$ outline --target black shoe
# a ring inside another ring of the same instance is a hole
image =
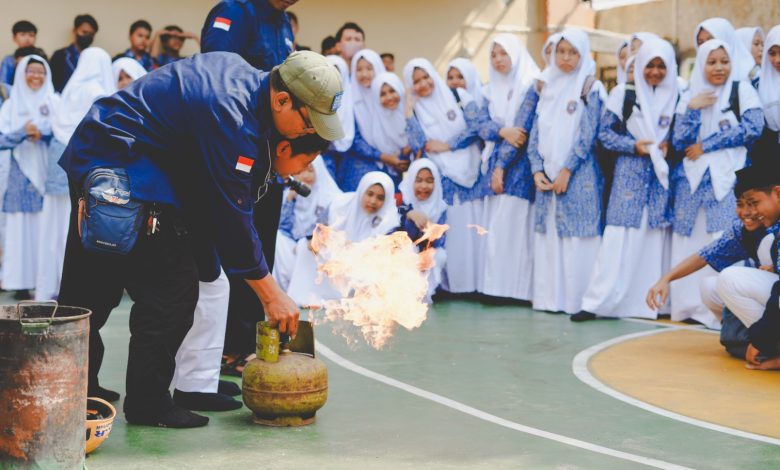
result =
[[[129,424],[151,426],[170,428],[193,428],[205,426],[209,423],[209,418],[204,416],[199,415],[179,406],[174,405],[167,410],[156,415],[151,414],[147,415],[143,414],[138,415],[125,412],[126,419]]]
[[[227,394],[219,393],[185,392],[175,389],[174,391],[173,398],[176,405],[190,410],[201,411],[229,411],[238,409],[243,406],[242,402],[236,400]]]
[[[227,395],[232,396],[238,396],[242,394],[242,390],[239,385],[231,381],[223,380],[219,380],[218,393]]]
[[[95,397],[100,398],[108,402],[115,402],[119,400],[120,394],[117,392],[98,386],[96,389],[91,389],[87,392],[89,397]]]
[[[585,311],[579,311],[581,312],[575,314],[570,317],[571,322],[582,322],[596,319],[596,315],[592,313]]]
[[[33,298],[29,290],[23,289],[25,290],[16,290],[14,293],[14,297],[13,295],[14,300],[24,301],[25,300],[30,300]]]

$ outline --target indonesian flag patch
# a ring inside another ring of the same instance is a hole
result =
[[[213,23],[213,27],[221,29],[225,31],[229,31],[231,26],[232,21],[229,19],[221,17],[217,17]]]
[[[254,160],[243,156],[239,156],[237,162],[235,169],[246,173],[250,173],[254,164]]]

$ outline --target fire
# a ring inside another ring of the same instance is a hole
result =
[[[476,224],[469,224],[468,223],[467,228],[471,228],[476,230],[476,232],[479,236],[483,236],[488,234],[489,232],[488,230],[481,226]]]
[[[430,248],[418,254],[414,244],[405,232],[396,232],[389,235],[374,237],[358,242],[350,242],[344,233],[318,224],[312,239],[312,248],[317,255],[318,272],[327,278],[340,295],[341,299],[324,301],[321,308],[324,313],[324,320],[336,323],[346,322],[357,327],[368,344],[377,349],[385,346],[399,325],[409,330],[419,327],[427,317],[428,306],[424,301],[428,291],[428,282],[426,270],[434,266],[433,255],[434,249]],[[426,228],[422,241],[430,243],[440,237],[448,227],[435,224]]]

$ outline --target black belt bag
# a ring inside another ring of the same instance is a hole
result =
[[[85,212],[81,222],[81,241],[84,248],[90,252],[126,255],[132,250],[136,243],[143,223],[146,218],[147,212],[145,204],[132,198],[130,180],[125,170],[120,168],[98,168],[90,171],[86,176],[83,189],[85,208]]]

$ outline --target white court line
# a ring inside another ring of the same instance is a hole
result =
[[[506,428],[593,452],[660,469],[690,470],[690,468],[664,461],[617,450],[517,423],[488,413],[464,404],[367,369],[346,359],[318,341],[315,341],[317,352],[331,361],[344,368],[363,376],[396,388],[455,410]]]
[[[592,375],[587,365],[593,356],[613,345],[636,338],[658,334],[674,330],[692,329],[673,325],[659,325],[656,322],[656,326],[664,326],[662,328],[620,336],[589,347],[576,355],[572,363],[572,371],[578,379],[595,389],[614,398],[647,411],[691,425],[735,436],[780,446],[780,439],[774,438],[708,422],[676,413],[653,405],[622,393],[608,386]]]

